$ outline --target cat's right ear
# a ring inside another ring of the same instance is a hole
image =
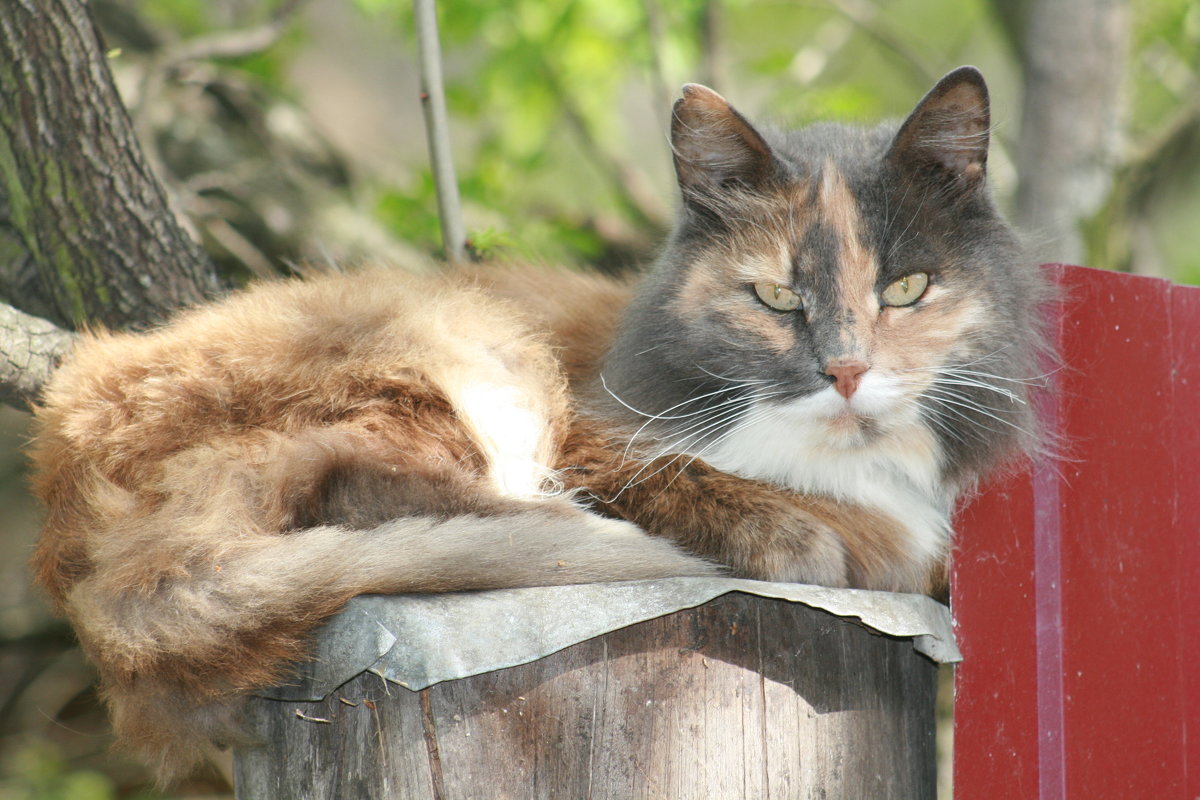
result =
[[[769,180],[776,172],[777,164],[768,144],[748,121],[715,91],[697,84],[686,84],[682,90],[682,97],[674,103],[671,130],[671,138],[676,174],[685,199],[696,199],[717,194],[735,185],[754,188]]]
[[[944,76],[920,102],[898,131],[888,155],[893,164],[926,175],[933,175],[960,189],[969,190],[984,185],[989,143],[990,116],[988,91],[982,75],[975,67],[965,66],[957,69]]]

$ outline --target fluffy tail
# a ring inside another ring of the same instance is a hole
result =
[[[37,451],[38,489],[50,512],[33,562],[39,579],[70,618],[85,650],[98,667],[119,743],[157,766],[163,781],[182,774],[202,756],[206,742],[234,738],[240,696],[285,678],[287,664],[303,658],[311,631],[355,595],[512,587],[713,573],[714,567],[627,523],[589,514],[562,497],[532,501],[499,496],[479,474],[448,457],[405,463],[400,447],[381,456],[378,441],[359,429],[329,426],[288,434],[254,430],[212,440],[154,461],[128,459],[115,465],[102,460],[114,447],[105,439],[95,459],[64,438],[44,436]]]
[[[324,525],[283,535],[257,536],[232,542],[190,564],[186,574],[159,582],[151,591],[117,591],[100,575],[83,578],[70,592],[66,605],[87,650],[98,663],[119,743],[156,766],[164,782],[192,769],[208,742],[236,739],[236,711],[244,692],[279,681],[287,664],[304,657],[307,637],[315,626],[356,594],[475,589],[712,574],[715,568],[626,523],[589,514],[562,500],[531,503],[500,516],[459,516],[446,519],[402,518],[362,531]]]

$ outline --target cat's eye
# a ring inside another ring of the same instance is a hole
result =
[[[759,282],[754,284],[755,291],[759,299],[770,308],[780,311],[792,311],[798,309],[802,303],[800,296],[793,290],[779,284],[768,282]]]
[[[887,286],[881,293],[881,301],[884,306],[899,307],[911,305],[921,298],[928,286],[929,278],[928,273],[918,272],[903,277]]]

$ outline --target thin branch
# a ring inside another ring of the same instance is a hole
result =
[[[702,82],[720,92],[728,91],[727,65],[723,43],[723,12],[721,0],[707,0],[702,8],[699,23],[699,37],[702,56],[701,77]]]
[[[29,409],[54,370],[69,350],[76,336],[46,320],[28,314],[0,302],[0,402],[24,410]]]
[[[186,63],[217,58],[235,58],[249,56],[264,51],[279,41],[289,28],[296,14],[307,0],[283,0],[266,23],[245,29],[224,31],[201,35],[191,39],[164,46],[147,65],[138,88],[136,103],[131,110],[131,116],[143,142],[150,142],[152,137],[145,135],[146,111],[157,97],[171,72]]]
[[[573,129],[585,154],[610,185],[619,203],[641,229],[658,231],[666,227],[668,213],[642,174],[607,151],[596,137],[591,127],[572,96],[565,90],[548,64],[542,64],[546,85],[553,93],[569,126]]]
[[[939,72],[931,67],[924,56],[912,48],[899,36],[882,24],[878,17],[879,7],[870,0],[843,0],[831,7],[856,26],[866,35],[875,40],[878,44],[891,51],[907,64],[923,83],[931,83],[941,76]]]
[[[460,198],[452,159],[441,67],[441,60],[435,4],[433,0],[413,0],[414,17],[419,53],[421,92],[432,171],[435,183],[444,252],[450,262],[462,262],[465,257],[465,233],[462,219]]]
[[[1187,128],[1194,126],[1200,118],[1200,81],[1196,81],[1189,91],[1183,93],[1172,116],[1156,131],[1132,147],[1126,162],[1135,169],[1142,168],[1144,164],[1152,163],[1160,157],[1161,153],[1169,148]]]
[[[282,276],[270,260],[259,249],[224,218],[218,215],[203,217],[201,224],[205,233],[209,236],[230,255],[238,260],[259,280],[279,280]]]
[[[668,83],[662,55],[665,45],[665,37],[660,6],[656,0],[641,0],[646,23],[651,72],[650,81],[657,113],[661,124],[665,125],[666,115],[665,110],[671,107],[673,90]]]
[[[202,35],[162,47],[146,66],[131,114],[143,150],[155,173],[163,178],[174,206],[186,208],[201,219],[194,219],[186,214],[178,214],[178,221],[197,237],[206,234],[259,278],[268,279],[280,277],[269,260],[225,220],[217,218],[208,203],[192,188],[174,181],[162,158],[148,110],[172,74],[185,64],[213,59],[246,57],[267,50],[282,38],[307,0],[282,0],[265,23],[257,26]]]
[[[247,29],[224,31],[199,36],[165,47],[158,60],[158,66],[163,69],[169,69],[185,62],[218,58],[237,58],[253,55],[269,48],[279,41],[289,28],[295,15],[307,0],[284,0],[272,14],[269,20],[261,25]]]

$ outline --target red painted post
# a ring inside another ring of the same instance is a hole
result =
[[[1033,483],[1029,473],[1022,473],[995,484],[960,514],[952,577],[952,606],[956,635],[964,661],[955,667],[955,713],[954,780],[957,799],[990,798],[1038,798],[1038,710],[1034,540]],[[1004,787],[1002,792],[991,794],[986,787]]]
[[[1181,616],[1185,621],[1180,632],[1181,651],[1179,656],[1183,674],[1185,701],[1183,707],[1189,727],[1185,725],[1187,747],[1185,767],[1186,775],[1186,799],[1200,798],[1200,625],[1194,618],[1200,611],[1200,289],[1181,290],[1172,291],[1173,303],[1173,371],[1175,395],[1175,437],[1177,444],[1174,468],[1178,477],[1175,513],[1175,530],[1181,593]]]
[[[1048,417],[1063,438],[1061,454],[1044,465],[996,483],[960,515],[953,572],[953,606],[963,657],[956,680],[955,791],[960,800],[1012,798],[1050,800],[1191,800],[1200,795],[1200,681],[1195,668],[1200,651],[1196,577],[1200,557],[1200,291],[1159,280],[1074,267],[1052,267],[1064,293],[1057,333],[1065,367],[1054,375],[1056,390]]]

